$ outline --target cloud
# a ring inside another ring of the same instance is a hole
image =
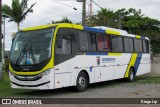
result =
[[[20,27],[23,28],[32,26],[41,25],[49,23],[51,23],[52,20],[57,21],[55,20],[60,20],[64,17],[67,17],[75,23],[77,23],[81,21],[82,13],[82,3],[75,0],[55,0],[61,2],[70,6],[72,6],[70,7],[57,3],[52,0],[29,0],[29,5],[36,3],[36,4],[33,8],[33,13],[29,13],[26,18],[21,24]],[[132,8],[141,9],[143,14],[152,18],[154,18],[160,20],[160,13],[159,8],[160,4],[160,0],[93,0],[102,7],[104,8],[108,8],[115,11],[118,9],[125,8]],[[11,39],[9,39],[12,32],[16,32],[17,31],[17,27],[15,23],[13,22],[8,22],[10,23],[6,23],[6,37],[7,37],[6,41],[7,45],[5,46],[10,47],[11,41]],[[12,0],[2,0],[2,4],[6,4],[11,6]],[[100,8],[94,4],[93,5],[93,10],[95,14]],[[87,5],[86,7],[88,13],[88,8],[89,0],[87,0]],[[76,11],[71,8],[72,7],[76,7],[78,10]]]
[[[143,14],[152,18],[160,20],[160,14],[159,10],[160,2],[159,0],[104,0],[106,1],[102,0],[97,1],[98,4],[104,8],[110,8],[112,10],[116,11],[118,9],[125,8],[127,9],[132,8],[141,9]],[[94,11],[100,10],[99,9],[97,6]],[[94,6],[95,8],[95,5]]]

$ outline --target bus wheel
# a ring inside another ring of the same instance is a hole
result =
[[[134,69],[131,67],[129,71],[129,75],[127,79],[129,82],[132,82],[134,79],[135,78]]]
[[[79,92],[81,92],[87,89],[88,85],[88,80],[87,76],[84,72],[80,72],[77,79],[76,90]]]

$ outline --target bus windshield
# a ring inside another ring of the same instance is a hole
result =
[[[12,47],[11,52],[10,59],[11,63],[15,64],[16,65],[30,65],[42,63],[44,61],[45,61],[51,57],[51,47],[54,29],[52,28],[48,28],[48,29],[29,31],[21,31],[16,34]]]

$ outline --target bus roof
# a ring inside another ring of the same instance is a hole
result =
[[[48,28],[53,26],[57,26],[59,24],[48,24],[46,25],[36,26],[22,29],[21,31],[27,31],[36,30]]]
[[[21,31],[27,31],[36,30],[43,29],[56,26],[61,27],[66,27],[78,29],[82,30],[93,31],[101,33],[106,33],[110,34],[121,35],[129,37],[133,37],[138,38],[148,39],[148,37],[141,36],[139,35],[129,34],[127,31],[119,29],[112,28],[103,26],[100,26],[90,27],[79,25],[67,23],[59,23],[57,24],[50,24],[38,26],[31,27],[22,29]]]
[[[104,26],[94,26],[96,27],[92,27],[94,28],[106,30],[116,31],[120,33],[122,35],[124,35],[128,33],[127,31],[119,29],[112,28]]]

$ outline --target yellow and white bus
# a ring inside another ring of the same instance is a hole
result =
[[[90,83],[94,83],[111,80],[123,78],[127,78],[129,81],[133,81],[135,76],[141,75],[150,72],[151,66],[150,56],[149,49],[149,38],[143,36],[137,35],[129,34],[125,31],[102,26],[92,27],[88,27],[79,25],[63,23],[61,24],[55,24],[33,27],[24,29],[18,32],[15,37],[14,41],[12,45],[10,57],[9,73],[11,85],[12,88],[31,89],[37,89],[41,90],[61,88],[64,87],[75,86],[78,91],[84,91]]]

